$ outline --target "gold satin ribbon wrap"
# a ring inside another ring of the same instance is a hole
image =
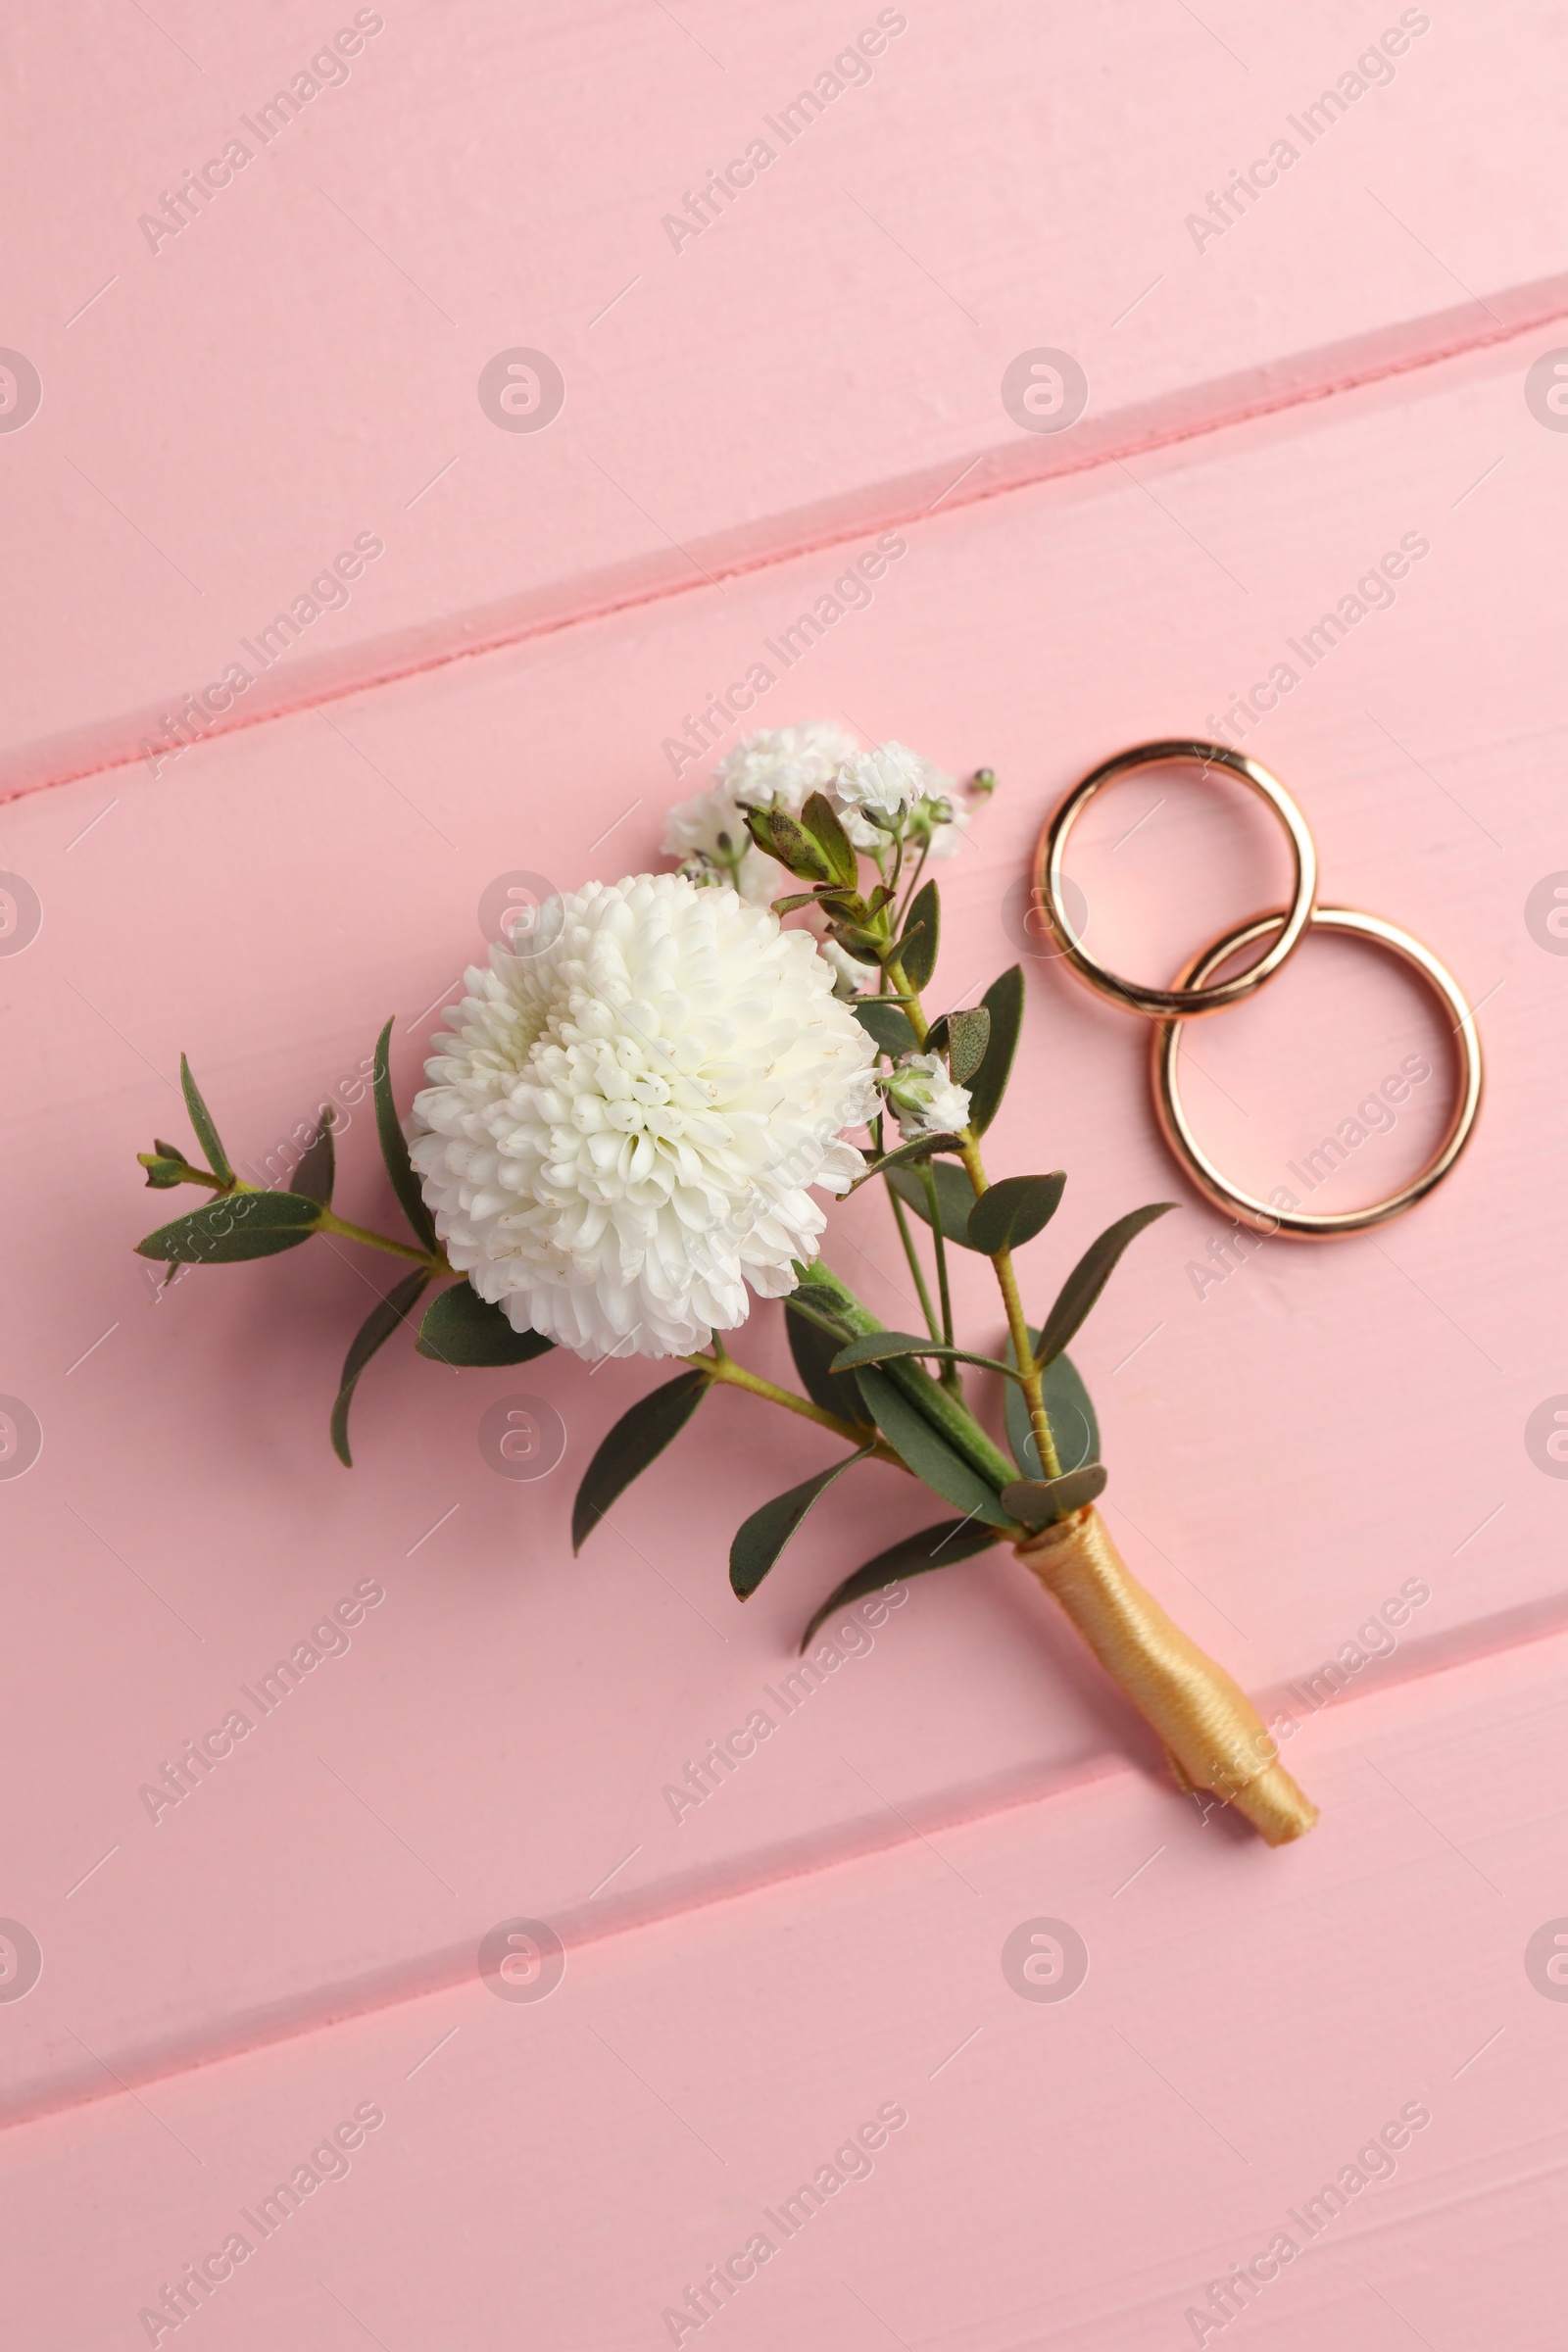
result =
[[[1015,1546],[1017,1555],[1061,1606],[1098,1659],[1162,1740],[1173,1774],[1182,1790],[1208,1789],[1247,1818],[1271,1846],[1302,1837],[1318,1819],[1317,1810],[1278,1761],[1278,1745],[1240,1688],[1182,1632],[1128,1571],[1096,1508],[1092,1504]]]

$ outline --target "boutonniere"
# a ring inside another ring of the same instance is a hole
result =
[[[887,1547],[841,1584],[805,1632],[858,1595],[1004,1544],[1045,1588],[1163,1740],[1177,1784],[1232,1802],[1273,1844],[1300,1836],[1315,1819],[1251,1704],[1128,1573],[1095,1505],[1107,1485],[1092,1401],[1065,1352],[1130,1243],[1172,1203],[1133,1207],[1107,1226],[1031,1321],[1040,1243],[1063,1196],[1064,1172],[992,1174],[984,1146],[1012,1070],[1024,1006],[1021,969],[1004,971],[974,1007],[932,1010],[942,915],[932,865],[953,853],[995,780],[980,769],[963,793],[931,762],[895,742],[867,752],[840,727],[816,723],[755,736],[720,764],[712,788],[671,810],[664,844],[678,870],[587,884],[543,906],[534,924],[467,972],[405,1126],[394,1107],[384,1028],[371,1078],[379,1144],[410,1238],[373,1233],[335,1215],[330,1113],[282,1191],[241,1182],[186,1064],[181,1075],[200,1158],[163,1140],[139,1157],[155,1190],[195,1184],[213,1198],[140,1242],[140,1254],[173,1267],[273,1255],[325,1232],[404,1260],[406,1269],[350,1343],[330,1414],[330,1440],[346,1465],[354,1386],[371,1354],[407,1327],[418,1353],[448,1366],[514,1365],[564,1348],[590,1360],[646,1355],[680,1367],[616,1420],[586,1467],[572,1512],[576,1546],[721,1386],[830,1431],[845,1448],[827,1468],[758,1503],[730,1544],[729,1583],[742,1602],[757,1590],[802,1523],[858,1464],[886,1464],[927,1488],[952,1515]],[[906,1256],[925,1329],[888,1330],[823,1259],[824,1205],[872,1183],[880,1189]],[[1007,1334],[1003,1356],[967,1348],[954,1327],[949,1263],[956,1249],[990,1259]],[[727,1344],[761,1299],[781,1299],[799,1390],[761,1378]],[[976,1416],[965,1374],[1002,1381],[1010,1459]]]

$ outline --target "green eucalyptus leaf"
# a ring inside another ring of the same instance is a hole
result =
[[[1177,1204],[1163,1201],[1140,1208],[1119,1219],[1094,1242],[1067,1278],[1047,1318],[1042,1334],[1038,1359],[1043,1365],[1053,1360],[1073,1337],[1093,1307],[1125,1249],[1146,1227]]]
[[[813,1635],[828,1618],[853,1601],[897,1581],[955,1564],[993,1546],[999,1540],[995,1531],[966,1518],[942,1522],[899,1540],[846,1579],[811,1616],[801,1640],[800,1649],[803,1653]]]
[[[1015,965],[994,982],[981,1001],[991,1020],[984,1057],[969,1084],[971,1128],[977,1136],[985,1132],[996,1115],[1007,1084],[1021,1027],[1024,1004],[1024,979],[1021,965]]]
[[[420,1324],[416,1345],[419,1354],[455,1367],[493,1367],[526,1362],[550,1350],[555,1343],[539,1333],[515,1331],[501,1306],[483,1300],[466,1279],[445,1288],[431,1301]]]
[[[839,1335],[828,1333],[786,1299],[786,1333],[795,1365],[805,1391],[812,1402],[854,1425],[870,1425],[860,1394],[855,1380],[832,1372],[832,1359],[842,1344]]]
[[[937,963],[940,942],[940,906],[937,885],[934,880],[924,884],[910,905],[905,930],[899,946],[899,961],[912,989],[919,991],[929,984]]]
[[[644,1396],[616,1422],[597,1448],[578,1489],[573,1507],[572,1538],[574,1554],[624,1490],[658,1457],[692,1416],[710,1384],[706,1374],[693,1370]]]
[[[867,1409],[906,1466],[943,1499],[995,1527],[1009,1524],[996,1492],[958,1454],[886,1374],[867,1366],[856,1373]]]
[[[192,1213],[155,1231],[135,1247],[138,1255],[168,1263],[213,1264],[264,1257],[299,1246],[317,1230],[321,1214],[318,1202],[291,1194],[267,1191],[245,1191],[222,1195]]]
[[[976,1198],[966,1170],[948,1159],[937,1158],[931,1162],[930,1172],[935,1181],[942,1233],[948,1242],[968,1248],[968,1222]],[[890,1171],[887,1180],[902,1201],[927,1223],[931,1223],[930,1207],[921,1176],[913,1170],[896,1168]]]
[[[298,1195],[317,1200],[324,1206],[330,1206],[335,1179],[335,1159],[332,1130],[334,1114],[332,1104],[326,1104],[306,1152],[293,1172],[291,1188]]]
[[[956,1083],[965,1086],[982,1066],[989,1044],[992,1023],[989,1009],[983,1004],[976,1007],[958,1010],[947,1016],[943,1051],[947,1052],[951,1075]]]
[[[853,892],[858,882],[858,862],[856,851],[831,802],[821,792],[813,792],[806,801],[802,812],[802,827],[828,863],[832,879]]]
[[[738,1598],[744,1601],[757,1590],[820,1495],[850,1467],[868,1456],[869,1446],[846,1456],[760,1507],[743,1523],[732,1541],[729,1558],[730,1584]]]
[[[788,1310],[833,1337],[835,1349],[854,1334],[856,1326],[845,1314],[845,1304],[835,1278],[822,1279],[823,1271],[818,1261],[808,1265],[797,1260],[791,1263],[797,1279],[797,1289],[787,1297]]]
[[[1052,1481],[1020,1481],[1003,1490],[1002,1501],[1015,1518],[1037,1530],[1069,1516],[1099,1497],[1108,1481],[1103,1463],[1096,1462],[1065,1473]]]
[[[1070,1358],[1062,1353],[1045,1371],[1042,1378],[1044,1401],[1064,1474],[1100,1459],[1101,1441],[1097,1415],[1086,1388]],[[1015,1460],[1027,1478],[1041,1479],[1042,1471],[1024,1390],[1015,1382],[1009,1382],[1004,1395],[1004,1415],[1008,1442]],[[1031,1346],[1038,1348],[1039,1333],[1029,1332]],[[1010,1341],[1007,1351],[1009,1367],[1014,1360]]]
[[[882,1330],[858,1337],[840,1349],[832,1361],[836,1373],[848,1373],[864,1365],[910,1357],[931,1357],[963,1362],[998,1372],[1013,1381],[1019,1377],[1006,1363],[934,1341],[928,1336]]]
[[[917,1360],[894,1359],[885,1373],[858,1375],[864,1394],[865,1382],[876,1379],[892,1385],[929,1427],[940,1434],[946,1446],[977,1474],[993,1495],[1012,1478],[1012,1466],[953,1393],[941,1387]],[[797,1261],[794,1267],[799,1285],[791,1299],[804,1313],[819,1312],[824,1323],[837,1332],[842,1346],[861,1334],[883,1328],[838,1278],[818,1263],[807,1268]]]
[[[378,1039],[374,1055],[372,1079],[376,1123],[383,1158],[394,1189],[415,1236],[426,1250],[435,1250],[437,1239],[433,1222],[424,1201],[394,1105],[389,1069],[389,1042],[394,1020],[388,1019]]]
[[[1063,1170],[1045,1175],[1030,1175],[1003,1178],[978,1198],[968,1219],[968,1245],[992,1256],[1018,1249],[1041,1232],[1059,1206],[1066,1179]]]
[[[182,1053],[180,1060],[181,1084],[187,1108],[195,1134],[206,1156],[208,1167],[228,1186],[234,1182],[234,1170],[229,1162],[212,1118],[191,1072],[186,1056]]]
[[[890,1000],[863,996],[852,1001],[852,1009],[883,1053],[895,1059],[918,1050],[914,1031],[904,1009]]]
[[[344,1466],[353,1467],[348,1433],[349,1410],[359,1378],[372,1355],[406,1319],[431,1276],[421,1267],[403,1280],[373,1307],[351,1344],[344,1362],[339,1389],[330,1416],[330,1436],[334,1450]]]

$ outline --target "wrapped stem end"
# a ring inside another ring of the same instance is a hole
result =
[[[1091,1504],[1016,1546],[1017,1555],[1063,1609],[1100,1662],[1159,1736],[1179,1788],[1208,1790],[1246,1817],[1271,1846],[1304,1836],[1318,1818],[1317,1810],[1279,1762],[1277,1744],[1240,1687],[1179,1629],[1126,1568],[1098,1511]]]

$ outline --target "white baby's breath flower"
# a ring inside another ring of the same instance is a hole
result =
[[[868,967],[854,957],[832,937],[817,937],[817,952],[831,966],[836,976],[835,993],[842,999],[850,999],[864,992],[867,984]]]
[[[747,830],[744,810],[723,784],[717,784],[674,806],[668,812],[662,847],[664,854],[679,858],[681,874],[700,886],[728,885],[752,905],[765,906],[793,887],[792,877],[776,861],[758,849]]]
[[[898,821],[919,802],[942,798],[953,790],[955,781],[932,761],[892,740],[869,753],[858,753],[842,764],[835,777],[833,796],[843,815],[846,829],[858,849],[868,850],[884,845],[887,837],[861,813],[868,809]]]
[[[865,1165],[843,1132],[863,1124],[875,1107],[871,1041],[832,991],[833,975],[807,932],[788,930],[727,889],[701,889],[679,874],[591,884],[563,900],[556,938],[527,961],[494,947],[488,969],[472,967],[416,1097],[411,1153],[452,1264],[520,1331],[535,1330],[585,1356],[687,1354],[747,1318],[750,1291],[776,1298],[796,1287],[791,1260],[811,1261],[826,1219],[808,1188],[839,1194]]]
[[[818,721],[760,731],[743,739],[712,770],[717,784],[742,806],[774,805],[797,816],[812,791],[826,791],[844,762],[858,754],[857,737],[837,723]]]
[[[773,902],[798,887],[790,873],[749,841],[733,876],[726,875],[744,902],[759,907],[770,907]]]
[[[932,1052],[904,1055],[884,1084],[886,1095],[906,1141],[932,1134],[958,1134],[967,1126],[971,1100],[968,1091],[953,1081],[942,1058]]]
[[[773,899],[783,899],[783,894],[797,888],[796,879],[753,842],[749,842],[734,872],[697,872],[683,864],[681,872],[695,882],[729,882],[750,906],[773,906]]]
[[[699,856],[716,865],[738,857],[750,842],[742,812],[728,790],[720,783],[673,806],[667,812],[662,846],[663,854],[684,859]]]

